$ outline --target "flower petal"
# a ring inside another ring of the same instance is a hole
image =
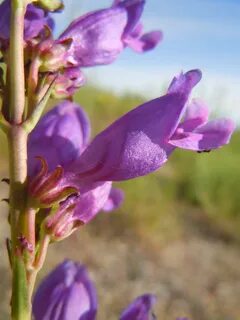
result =
[[[180,84],[175,83],[175,89],[163,96],[159,98],[146,103],[131,111],[119,119],[98,135],[84,152],[76,163],[75,171],[79,173],[79,178],[83,183],[87,181],[120,181],[145,175],[157,169],[165,163],[173,148],[167,143],[169,138],[175,131],[179,123],[181,116],[184,111],[186,102],[190,93],[190,89],[197,83],[193,79],[198,71],[192,71],[180,76]]]
[[[125,43],[127,43],[128,47],[139,53],[141,53],[154,49],[162,39],[163,37],[163,33],[160,31],[151,31],[153,32],[146,33],[139,38],[129,37],[126,40],[125,38]]]
[[[145,3],[145,0],[125,0],[121,1],[118,1],[117,6],[120,7],[125,8],[127,12],[128,17],[127,24],[124,31],[123,37],[127,37],[134,29],[137,25],[140,19],[143,12],[144,7]]]
[[[72,22],[68,28],[64,32],[59,39],[63,39],[72,38],[73,41],[69,53],[75,60],[78,65],[83,67],[104,64],[108,64],[114,61],[119,53],[123,50],[122,35],[127,24],[128,15],[126,10],[123,7],[117,6],[112,8],[96,11],[79,18]]]
[[[51,272],[42,282],[37,290],[33,300],[33,309],[34,319],[39,320],[69,320],[67,319],[76,320],[83,319],[92,320],[96,319],[97,301],[96,290],[92,282],[89,278],[88,274],[84,266],[69,260],[66,260]]]
[[[90,126],[88,118],[84,111],[76,104],[68,101],[65,101],[60,104],[51,110],[43,117],[30,135],[28,144],[29,156],[28,169],[29,167],[29,174],[32,175],[38,166],[38,162],[35,158],[39,156],[43,157],[47,162],[51,172],[57,165],[61,165],[66,170],[69,165],[78,157],[86,146],[90,133]]]
[[[122,190],[117,188],[112,188],[110,192],[109,196],[106,202],[103,207],[103,211],[108,212],[118,209],[121,205],[123,201],[124,197],[124,194]]]
[[[168,93],[176,93],[176,92],[180,94],[181,93],[185,95],[188,93],[189,94],[194,86],[201,80],[202,76],[202,75],[201,71],[196,69],[197,70],[192,70],[184,74],[185,73],[180,73],[180,75],[174,78],[171,83],[168,89]]]
[[[153,305],[155,304],[156,300],[156,296],[151,294],[145,294],[135,299],[121,315],[119,320],[153,320],[154,318],[153,314],[151,313]]]
[[[209,113],[208,108],[204,102],[202,100],[198,99],[193,99],[189,105],[187,107],[183,123],[178,127],[185,129],[184,130],[184,131],[190,132],[197,128],[198,126],[202,125],[207,122]]]
[[[227,119],[222,119],[218,120],[211,121],[204,125],[198,128],[193,132],[188,132],[176,133],[169,142],[172,145],[176,147],[198,151],[207,151],[218,148],[228,143],[229,143],[232,134],[234,129],[234,125],[232,121]]]
[[[74,220],[78,220],[86,224],[86,223],[90,222],[103,207],[107,200],[109,196],[111,189],[111,182],[107,182],[103,183],[98,183],[90,187],[86,188],[80,188],[80,196],[75,209],[73,218]]]

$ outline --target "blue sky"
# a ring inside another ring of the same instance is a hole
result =
[[[202,96],[213,104],[212,108],[223,114],[233,115],[240,120],[240,0],[147,0],[142,21],[146,30],[161,29],[164,33],[164,41],[154,51],[141,55],[136,54],[127,49],[112,66],[95,68],[88,71],[89,77],[102,86],[120,92],[127,90],[141,93],[153,97],[162,93],[163,84],[167,84],[175,74],[182,70],[187,70],[193,68],[200,68],[203,72],[203,79],[196,93]],[[89,10],[109,6],[112,0],[67,0],[65,14],[59,17],[58,25],[62,28],[68,24],[70,20]]]

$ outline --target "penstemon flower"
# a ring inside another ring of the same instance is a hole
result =
[[[229,140],[234,129],[233,121],[226,119],[215,120],[206,123],[207,117],[207,111],[204,105],[200,102],[187,103],[192,89],[201,80],[201,72],[197,70],[192,70],[173,79],[166,95],[145,103],[123,116],[102,132],[97,136],[83,153],[74,166],[75,173],[80,185],[100,181],[120,181],[145,175],[158,169],[166,162],[170,155],[176,147],[188,149],[201,152],[207,150],[215,149],[229,142]],[[181,121],[185,113],[185,118]]]
[[[228,143],[234,128],[233,121],[226,119],[214,120],[207,123],[208,113],[207,107],[202,102],[195,100],[188,102],[191,90],[201,78],[201,73],[197,70],[193,70],[174,78],[166,95],[146,103],[129,112],[96,136],[94,140],[89,144],[89,121],[81,108],[72,102],[64,102],[52,110],[44,116],[30,136],[29,143],[29,174],[36,172],[38,161],[34,158],[39,157],[44,158],[50,170],[54,170],[58,166],[62,167],[64,171],[59,179],[52,185],[51,180],[44,177],[40,184],[44,195],[34,193],[34,189],[30,183],[30,192],[34,198],[39,198],[38,205],[46,206],[45,193],[47,198],[47,205],[51,206],[51,202],[62,200],[71,193],[78,193],[78,197],[70,198],[72,211],[65,213],[62,207],[47,220],[47,227],[50,231],[54,230],[54,239],[66,237],[78,226],[90,222],[106,203],[110,194],[112,181],[120,181],[148,174],[162,166],[176,147],[187,149],[200,152],[209,151]],[[62,217],[64,225],[56,228],[54,223]],[[117,195],[117,207],[120,203],[121,196]],[[70,188],[69,194],[65,193],[66,188]],[[33,174],[32,180],[35,185],[35,179]],[[54,193],[51,195],[51,187]]]
[[[158,31],[148,35],[142,35],[138,31],[136,37],[136,30],[144,7],[145,1],[141,0],[126,0],[122,1],[119,1],[110,8],[96,11],[83,16],[73,21],[67,29],[62,34],[59,38],[59,40],[72,39],[72,44],[70,48],[70,56],[74,59],[73,63],[82,67],[91,66],[102,64],[108,64],[113,62],[123,50],[127,46],[128,46],[134,49],[133,41],[141,43],[142,50],[134,50],[138,52],[143,52],[152,49],[158,44],[162,37],[162,33]]]
[[[40,284],[33,299],[33,313],[36,320],[95,320],[96,318],[98,306],[97,301],[97,296],[95,287],[89,276],[85,267],[75,262],[67,260],[55,268]],[[150,320],[155,319],[151,311],[153,306],[156,301],[156,297],[151,294],[145,294],[135,299],[120,316],[119,320]]]
[[[87,271],[84,266],[70,260],[66,260],[55,268],[41,283],[33,299],[33,313],[36,320],[71,320],[85,320],[96,319],[97,307],[97,295],[95,287],[93,283],[90,279]]]
[[[86,113],[76,104],[71,102],[65,101],[50,111],[42,118],[33,132],[31,133],[28,144],[29,151],[28,164],[29,173],[31,177],[29,192],[33,198],[38,198],[38,205],[45,207],[51,206],[56,200],[63,200],[66,196],[67,188],[75,188],[70,190],[70,194],[78,192],[80,196],[69,199],[66,203],[61,203],[60,208],[55,215],[59,218],[65,216],[65,211],[62,210],[62,206],[66,206],[69,200],[72,203],[71,208],[72,212],[71,216],[68,209],[68,219],[65,223],[66,227],[61,226],[61,232],[53,236],[62,238],[66,229],[68,230],[67,235],[69,234],[68,226],[80,223],[88,223],[102,209],[106,211],[110,211],[119,207],[122,201],[123,197],[121,190],[112,188],[112,182],[97,182],[93,184],[80,187],[74,183],[72,185],[65,176],[59,176],[59,180],[56,181],[56,175],[52,176],[55,180],[53,186],[51,178],[46,180],[46,175],[39,178],[38,172],[40,163],[36,156],[44,158],[50,171],[53,171],[58,166],[64,169],[64,174],[68,174],[72,175],[72,166],[82,154],[89,142],[90,130],[90,125]],[[54,223],[57,219],[50,217],[47,222],[47,227],[52,229]]]

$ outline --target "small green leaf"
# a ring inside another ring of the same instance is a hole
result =
[[[12,318],[15,320],[30,320],[31,316],[30,315],[28,295],[28,290],[26,274],[24,263],[22,257],[18,254],[14,257],[13,272],[13,280],[12,305]]]

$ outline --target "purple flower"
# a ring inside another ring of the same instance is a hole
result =
[[[126,46],[133,48],[136,52],[143,52],[152,49],[158,44],[162,37],[162,33],[157,31],[148,34],[142,35],[142,30],[135,29],[137,26],[142,13],[145,1],[141,0],[127,0],[123,1],[119,1],[109,8],[95,11],[78,18],[72,22],[66,30],[62,34],[58,40],[62,40],[71,38],[73,41],[69,53],[69,57],[77,66],[85,67],[103,64],[108,64],[113,62]]]
[[[76,104],[68,101],[64,101],[44,115],[33,132],[31,133],[28,145],[28,152],[29,150],[28,159],[29,162],[28,167],[30,176],[36,173],[37,168],[39,168],[39,164],[35,157],[40,156],[46,160],[50,171],[54,170],[59,165],[63,167],[66,171],[70,164],[80,157],[81,154],[89,142],[90,134],[90,125],[89,120],[85,112]]]
[[[128,306],[126,310],[124,310],[120,317],[120,320],[152,320],[156,319],[154,315],[151,312],[152,308],[156,301],[156,296],[155,296],[151,294],[146,294],[137,298]]]
[[[39,35],[39,33],[44,30],[44,26],[48,26],[51,28],[53,28],[54,23],[52,18],[48,14],[47,12],[40,8],[32,4],[28,4],[25,16],[24,37],[25,41],[31,40],[33,38]],[[0,18],[0,40],[8,40],[10,35],[10,26],[11,4],[11,0],[5,0],[1,3],[0,8],[1,15]]]
[[[96,182],[79,186],[63,177],[63,168],[66,175],[73,175],[71,167],[81,155],[89,142],[90,130],[90,126],[88,118],[84,111],[76,104],[68,101],[64,101],[47,113],[40,121],[35,129],[30,136],[28,144],[28,172],[31,179],[29,187],[29,191],[31,195],[41,202],[43,207],[49,207],[63,196],[68,195],[72,188],[77,187],[81,195],[76,198],[75,204],[72,208],[72,214],[69,215],[68,224],[81,223],[88,223],[101,209],[109,211],[119,207],[123,199],[122,192],[112,189],[112,182]],[[42,174],[38,173],[40,169],[40,161],[35,157],[42,157],[47,163],[47,167],[43,163]],[[58,216],[64,214],[61,207],[66,205],[64,202],[59,208]],[[64,232],[68,227],[67,225],[58,236],[63,238]],[[47,223],[55,223],[51,221]]]
[[[97,311],[97,299],[96,290],[84,266],[69,260],[67,260],[55,268],[41,283],[37,290],[33,300],[33,314],[36,320],[95,320]],[[156,297],[150,294],[145,294],[134,300],[122,314],[119,319],[122,320],[147,320],[154,319],[151,313],[154,302],[155,304]]]
[[[53,97],[62,98],[66,98],[73,95],[76,90],[84,84],[84,77],[79,68],[112,63],[127,46],[138,52],[144,52],[153,49],[158,44],[162,37],[162,33],[158,31],[143,34],[142,29],[142,24],[139,22],[142,14],[145,2],[144,0],[124,0],[114,4],[109,8],[104,9],[91,12],[80,17],[73,21],[57,40],[54,40],[51,32],[42,33],[38,42],[34,42],[26,48],[30,51],[27,56],[38,61],[38,72],[43,73],[50,72],[56,75],[56,82],[53,89]],[[32,28],[35,33],[29,32],[25,36],[25,41],[39,34],[45,24],[50,24],[44,20],[47,16],[42,9],[37,9],[32,5],[28,10],[33,9],[44,15],[35,20],[31,17],[24,22],[28,27],[30,31]]]
[[[36,320],[92,320],[96,319],[97,305],[97,299],[96,290],[84,266],[74,262],[66,260],[50,273],[43,281],[40,285],[33,299],[33,313]]]
[[[92,142],[88,145],[89,125],[86,115],[77,105],[70,102],[64,102],[45,115],[32,133],[29,140],[29,173],[32,177],[37,169],[36,155],[42,157],[47,161],[50,171],[55,169],[59,165],[64,168],[63,179],[58,178],[59,188],[73,187],[79,191],[80,195],[77,199],[69,222],[78,221],[82,223],[88,223],[102,208],[107,210],[118,205],[122,198],[120,192],[110,191],[112,181],[120,181],[145,175],[158,169],[167,161],[170,155],[176,147],[202,152],[217,148],[229,142],[234,126],[231,120],[223,119],[207,122],[208,114],[206,106],[201,102],[195,100],[189,104],[189,96],[193,87],[201,80],[201,73],[197,70],[192,70],[173,79],[166,95],[143,104],[123,116],[106,129],[96,136]],[[62,190],[54,189],[54,195],[65,194]],[[46,176],[44,181],[50,178]]]
[[[86,149],[81,156],[76,162],[72,170],[75,171],[76,177],[80,184],[87,184],[99,181],[120,181],[145,175],[156,170],[162,166],[176,147],[198,151],[212,150],[228,143],[235,126],[232,121],[227,119],[214,120],[206,123],[207,117],[207,113],[204,105],[199,102],[188,103],[189,96],[193,87],[201,80],[201,72],[197,70],[192,70],[173,79],[166,95],[148,102],[127,113],[98,135]],[[185,113],[185,118],[181,121]]]

